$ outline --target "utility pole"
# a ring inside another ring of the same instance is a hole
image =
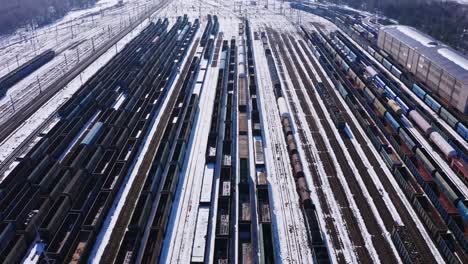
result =
[[[64,53],[65,62],[68,69],[68,64],[66,54]]]
[[[13,109],[13,112],[16,112],[14,102],[10,94],[9,98],[10,97],[11,104]]]
[[[39,88],[40,93],[42,93],[41,85],[40,80],[37,74],[37,81]]]

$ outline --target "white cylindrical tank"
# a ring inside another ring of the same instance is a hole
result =
[[[426,135],[430,133],[432,131],[432,127],[416,110],[412,110],[411,112],[410,110],[409,116],[418,126],[418,127],[422,129],[422,130]]]
[[[289,118],[289,113],[285,99],[283,97],[279,97],[277,100],[280,113],[280,114],[282,118],[284,117]]]
[[[450,159],[456,156],[457,154],[456,150],[437,132],[433,132],[430,134],[430,138],[433,143],[440,149],[446,158],[446,159]]]
[[[377,76],[377,73],[375,69],[371,66],[367,66],[366,69],[366,74],[368,78],[373,78],[376,74]]]

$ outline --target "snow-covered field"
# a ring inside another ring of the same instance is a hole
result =
[[[128,0],[123,7],[116,7],[117,0],[102,0],[93,8],[73,11],[53,24],[33,31],[19,30],[15,35],[0,37],[0,76],[43,51],[52,48],[59,52],[55,59],[13,87],[5,98],[0,99],[0,124],[7,121],[13,112],[12,100],[17,110],[26,106],[37,95],[39,86],[43,89],[54,80],[60,78],[65,71],[87,56],[91,55],[94,48],[105,43],[152,6],[161,1],[145,0]],[[199,200],[205,187],[205,177],[214,177],[208,186],[217,192],[219,181],[213,174],[214,168],[206,166],[205,155],[217,79],[218,68],[208,66],[204,76],[198,77],[205,82],[194,87],[194,92],[201,96],[190,141],[187,148],[186,161],[182,169],[176,196],[174,201],[161,257],[162,263],[189,263],[195,249],[195,244],[206,244],[209,253],[208,262],[212,262],[214,253],[214,230],[208,231],[208,221],[216,222],[216,213],[211,214],[211,220],[207,217],[209,210],[216,210],[217,205],[214,200],[210,208],[199,206]],[[307,232],[296,189],[296,185],[276,103],[272,82],[261,40],[253,40],[254,52],[259,90],[258,97],[265,135],[264,152],[272,209],[272,228],[276,263],[312,263],[313,252],[309,246]],[[270,27],[281,33],[288,33],[295,39],[301,38],[298,25],[311,25],[322,28],[326,32],[337,30],[336,26],[326,19],[289,8],[289,4],[276,0],[258,2],[255,6],[249,2],[206,0],[172,0],[169,4],[157,12],[156,17],[168,17],[173,22],[176,17],[187,14],[191,20],[199,17],[202,23],[197,38],[202,34],[207,14],[217,15],[220,22],[220,31],[224,33],[224,41],[238,36],[238,25],[244,17],[248,18],[253,32],[263,32]],[[353,158],[339,130],[333,125],[325,103],[319,98],[318,105],[314,105],[309,97],[303,100],[313,119],[320,120],[318,110],[323,111],[336,139],[337,148],[326,139],[328,133],[320,121],[317,126],[336,171],[336,179],[341,185],[357,229],[361,233],[372,262],[379,262],[378,248],[359,208],[348,177],[354,177],[358,187],[370,208],[370,214],[376,217],[375,224],[399,261],[398,253],[390,238],[390,231],[386,227],[369,189],[359,172],[357,163]],[[359,261],[356,246],[351,239],[350,227],[342,214],[341,204],[337,201],[318,149],[304,113],[300,113],[291,119],[302,163],[306,165],[305,149],[309,149],[319,178],[324,183],[317,187],[314,183],[312,172],[307,165],[303,167],[307,183],[311,190],[311,197],[316,205],[319,222],[326,244],[330,246],[332,238],[325,228],[325,217],[331,217],[341,249],[329,248],[332,263],[337,262],[336,254],[343,254],[345,262],[354,263]],[[24,140],[44,122],[52,117],[57,109],[65,102],[95,73],[148,24],[150,20],[146,20],[100,57],[52,98],[16,131],[0,145],[0,163],[8,157]],[[158,113],[151,122],[150,129],[124,182],[97,237],[89,262],[96,263],[101,260],[123,206],[161,117]],[[352,132],[348,131],[352,145],[361,158],[373,183],[377,186],[394,224],[404,224],[381,179],[387,177],[416,221],[416,225],[440,262],[441,257],[395,180],[376,150],[372,148],[372,153],[384,169],[384,175],[377,175],[362,145],[357,141]],[[297,89],[307,90],[305,82],[294,88],[292,77],[301,67],[286,70],[281,82],[288,85],[287,105],[289,109],[302,107]],[[342,150],[352,171],[346,173],[339,164],[340,160],[334,151],[338,148]],[[323,215],[316,191],[318,187],[322,189],[330,215]],[[372,145],[354,115],[350,114],[352,122],[358,128],[357,132],[366,139],[366,145]],[[35,263],[42,246],[38,244],[31,247],[28,254]],[[336,90],[336,96],[347,112],[352,112]],[[289,58],[275,57],[277,68]],[[285,52],[290,55],[301,56],[300,50]],[[418,131],[414,131],[416,139],[424,140]],[[298,134],[299,127],[303,131],[304,141]],[[157,214],[154,205],[149,215]],[[317,71],[323,68],[313,69],[314,76],[318,76]],[[143,238],[148,238],[148,229],[143,233]],[[168,106],[165,100],[160,113]],[[253,147],[250,143],[249,154],[253,155]],[[249,138],[252,138],[252,129],[249,125]],[[204,227],[197,229],[201,220]],[[200,210],[204,216],[199,220]],[[204,59],[199,64],[208,64]],[[239,253],[235,248],[236,260]]]
[[[160,2],[152,0],[140,0],[130,1],[121,7],[115,6],[116,0],[106,0],[92,8],[71,12],[63,18],[48,26],[37,29],[33,31],[21,32],[15,35],[5,36],[1,39],[0,54],[0,75],[1,77],[45,50],[52,49],[56,52],[56,57],[51,61],[25,78],[9,89],[6,96],[0,99],[0,124],[6,122],[14,112],[24,107],[49,85],[62,76],[70,69],[88,56],[92,55],[93,51],[103,45],[110,39],[126,28],[146,11]]]

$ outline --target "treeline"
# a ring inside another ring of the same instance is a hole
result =
[[[399,21],[399,23],[412,26],[442,41],[463,52],[468,52],[468,5],[460,4],[454,1],[426,0],[337,0],[329,2],[340,2],[355,8],[367,10],[375,13],[379,13]]]
[[[73,8],[80,8],[89,6],[94,4],[99,0],[0,0],[0,34],[10,33],[22,26],[33,26],[33,27],[45,25],[63,16]]]

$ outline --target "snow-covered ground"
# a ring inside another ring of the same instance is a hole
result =
[[[168,101],[166,98],[170,98],[174,90],[175,85],[180,76],[180,71],[174,79],[165,98],[160,99],[165,100],[158,113],[156,113],[149,127],[149,132],[145,137],[137,155],[137,158],[131,166],[123,182],[116,199],[114,201],[104,223],[103,227],[100,231],[96,240],[96,242],[89,258],[91,262],[96,263],[100,261],[107,245],[106,241],[109,240],[120,214],[125,203],[126,198],[132,186],[133,181],[134,181],[148,149],[152,138],[153,138],[159,123],[162,117],[161,113],[163,113],[167,107]],[[188,56],[181,62],[186,63]],[[193,43],[188,47],[189,51],[194,44]],[[155,206],[153,206],[153,213],[155,213]],[[169,25],[170,26],[174,21],[171,21]],[[196,34],[200,34],[199,30]]]
[[[163,1],[143,0],[130,1],[121,7],[117,7],[113,4],[117,0],[107,0],[100,5],[89,9],[70,12],[66,17],[48,26],[31,31],[19,33],[2,39],[3,44],[0,48],[0,75],[1,77],[45,50],[52,49],[56,52],[55,58],[42,67],[25,78],[9,89],[6,96],[0,98],[0,124],[6,122],[15,112],[26,106],[42,91],[46,90],[48,86],[61,77],[74,66],[87,57],[92,55],[94,50],[105,44],[108,40],[127,28],[133,22],[148,10]]]
[[[53,47],[61,52],[52,62],[24,80],[10,90],[7,98],[0,101],[0,115],[7,117],[10,98],[24,98],[24,105],[35,97],[35,88],[59,77],[62,69],[78,62],[78,57],[91,54],[92,44],[102,43],[118,31],[135,16],[158,1],[146,0],[125,1],[126,5],[121,8],[114,7],[117,0],[104,0],[91,9],[73,11],[52,25],[29,32],[22,32],[12,36],[0,38],[0,75],[16,62],[16,54],[24,54],[25,60],[46,49]],[[265,134],[264,152],[271,198],[274,245],[277,263],[312,263],[312,252],[308,244],[307,233],[299,203],[280,120],[267,63],[261,41],[255,39],[254,47],[259,93],[258,97]],[[215,236],[207,237],[205,227],[197,229],[198,221],[205,221],[208,208],[204,207],[200,209],[199,202],[205,183],[204,177],[212,176],[213,168],[205,166],[205,152],[214,99],[218,68],[208,66],[204,85],[195,86],[194,91],[200,95],[200,102],[186,157],[173,206],[161,257],[162,263],[190,263],[195,239],[203,240],[209,248],[209,261],[213,258]],[[242,15],[249,19],[253,31],[260,32],[268,26],[297,37],[297,25],[310,23],[327,31],[337,30],[332,23],[320,17],[290,9],[287,3],[270,0],[268,9],[264,8],[266,2],[259,2],[255,5],[245,2],[206,0],[174,0],[158,12],[158,17],[167,17],[173,19],[187,13],[190,19],[201,18],[202,23],[198,35],[202,32],[207,14],[218,15],[220,27],[226,41],[238,35],[238,24]],[[138,34],[149,21],[145,21],[120,41],[115,48],[110,49],[63,89],[32,116],[0,146],[0,163],[33,131],[44,122],[54,116],[54,112],[76,92],[82,84],[115,55],[116,51]],[[302,162],[306,164],[304,148],[308,148],[312,153],[329,209],[345,261],[352,264],[358,261],[356,250],[336,199],[325,170],[304,115],[300,113],[294,120],[295,136]],[[98,236],[89,262],[100,262],[125,201],[160,119],[160,115],[155,115],[138,155],[123,184]],[[356,140],[352,139],[353,146],[360,155],[373,181],[379,189],[395,223],[403,223],[379,177],[388,177],[407,208],[411,207],[388,169],[384,169],[385,175],[377,175],[365,154],[363,148]],[[367,248],[373,261],[378,262],[379,258],[371,236],[356,203],[344,171],[337,165],[337,177],[342,186]],[[333,133],[350,164],[359,186],[368,202],[372,212],[377,218],[377,224],[394,253],[398,256],[389,236],[390,231],[386,229],[373,200],[337,129],[333,129]],[[304,168],[307,182],[312,191],[311,196],[318,207],[317,212],[327,245],[331,245],[330,233],[326,232],[323,212],[319,206],[317,194],[312,190],[314,183],[309,168]],[[318,120],[317,108],[327,113],[325,105],[321,100],[314,106],[308,97],[306,103],[314,118]],[[288,108],[299,104],[298,94],[294,90],[288,98]],[[328,150],[333,149],[327,139],[324,126],[317,124]],[[38,245],[33,245],[29,251],[31,260],[37,259]],[[299,125],[304,127],[306,142],[302,142],[296,130]],[[418,219],[417,226],[423,233],[424,239],[431,240]],[[219,180],[215,176],[210,186],[217,192]],[[352,120],[358,128],[358,132],[366,138],[356,119],[352,115]],[[336,262],[336,249],[330,248],[332,262]],[[287,73],[284,82],[293,87],[291,79]],[[338,163],[337,155],[330,153],[334,165]],[[385,165],[377,152],[373,149],[379,163]],[[341,103],[350,112],[343,99],[336,93]],[[150,215],[156,214],[154,204]],[[167,107],[167,99],[160,112]],[[437,252],[432,242],[428,245]],[[437,260],[441,260],[440,255],[435,253]],[[210,221],[217,219],[215,213]],[[250,156],[254,152],[250,146]],[[204,214],[200,220],[200,210]],[[411,209],[410,214],[417,218]],[[145,231],[144,238],[150,234]],[[284,63],[281,59],[277,64]]]
[[[112,47],[94,62],[53,97],[48,102],[42,106],[40,110],[35,113],[22,124],[19,128],[4,141],[0,145],[0,163],[4,161],[24,140],[44,122],[50,118],[62,104],[66,102],[81,86],[85,82],[89,79],[114,56],[114,55],[123,48],[117,48]],[[146,19],[143,23],[117,43],[117,47],[123,47],[135,37],[150,22]]]

